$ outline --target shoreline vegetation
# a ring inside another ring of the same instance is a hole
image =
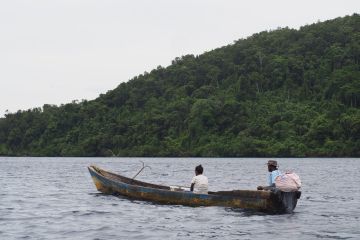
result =
[[[297,30],[286,28],[261,32],[197,56],[189,55],[175,58],[170,66],[165,68],[160,66],[148,73],[141,74],[92,100],[75,101],[59,106],[46,104],[42,107],[5,114],[5,118],[0,118],[0,156],[50,156],[79,157],[102,156],[137,157],[360,157],[360,16],[356,14],[304,26]]]

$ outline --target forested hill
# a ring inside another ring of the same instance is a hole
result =
[[[53,156],[167,156],[261,157],[346,156],[360,157],[360,15],[354,15],[305,26],[297,30],[287,28],[261,32],[198,56],[188,55],[177,58],[166,68],[161,67],[140,75],[91,101],[74,102],[60,106],[48,105],[39,108],[11,113],[0,119],[0,155]]]

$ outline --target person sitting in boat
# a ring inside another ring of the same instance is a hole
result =
[[[270,190],[274,188],[275,188],[275,181],[276,177],[280,175],[281,174],[279,170],[278,169],[278,165],[277,161],[273,160],[269,160],[267,164],[268,165],[268,169],[269,173],[268,180],[269,186],[258,186],[257,189],[260,190]]]
[[[197,165],[195,169],[195,176],[192,178],[190,190],[195,193],[200,194],[208,194],[208,179],[207,177],[203,175],[203,168],[201,165]]]

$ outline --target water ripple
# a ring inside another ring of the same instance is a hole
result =
[[[237,189],[253,189],[266,182],[266,170],[263,166],[266,159],[186,159],[108,158],[0,158],[0,183],[3,188],[0,194],[0,239],[10,240],[15,239],[128,239],[249,239],[359,239],[360,234],[359,225],[360,208],[358,202],[360,194],[355,187],[330,176],[336,176],[339,159],[279,159],[282,167],[296,169],[303,181],[303,195],[299,202],[294,214],[282,215],[270,215],[253,211],[220,207],[201,207],[195,208],[182,206],[162,205],[102,194],[97,192],[87,171],[86,166],[95,164],[131,177],[138,171],[140,159],[152,168],[144,170],[137,178],[144,181],[168,184],[188,185],[193,175],[193,167],[200,163],[205,167],[205,173],[209,178],[210,190]],[[341,159],[343,172],[355,182],[359,182],[360,159]]]

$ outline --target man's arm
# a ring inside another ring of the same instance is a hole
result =
[[[276,188],[275,185],[275,184],[270,185],[272,186],[259,186],[258,185],[257,190],[272,190]]]
[[[193,193],[195,183],[192,183],[190,188],[190,192],[191,190]]]

